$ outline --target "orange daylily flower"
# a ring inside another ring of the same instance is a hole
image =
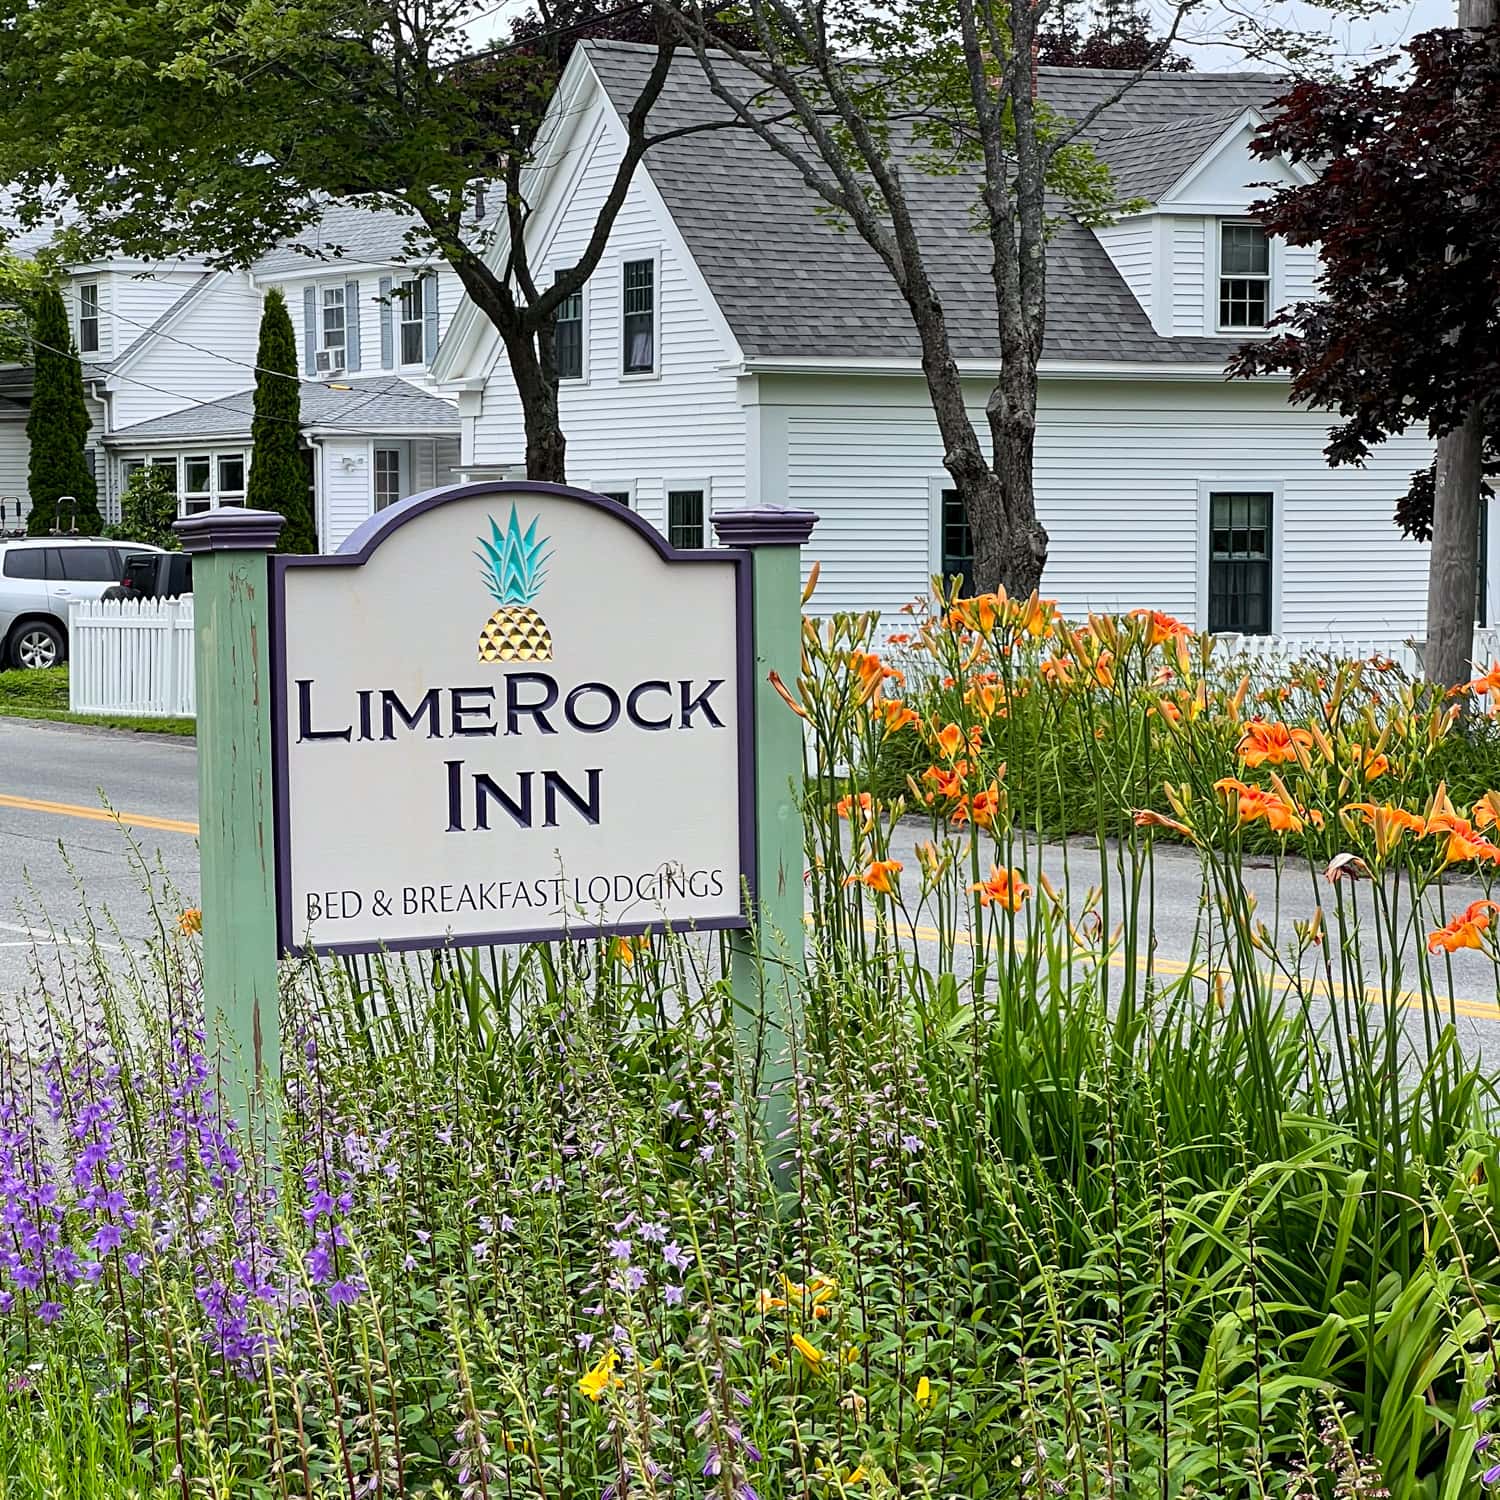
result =
[[[1043,678],[1048,681],[1060,686],[1067,686],[1072,682],[1074,671],[1074,663],[1070,657],[1051,657],[1042,662],[1040,670]]]
[[[1281,723],[1255,719],[1246,725],[1237,748],[1237,755],[1249,767],[1299,761],[1299,750],[1313,745],[1313,737],[1306,729],[1291,728]]]
[[[926,795],[925,800],[930,804],[937,795],[952,800],[960,799],[964,792],[964,779],[968,769],[967,762],[961,761],[950,769],[934,766],[929,767],[923,774],[922,780],[931,784],[934,790]]]
[[[1372,752],[1357,744],[1350,747],[1350,759],[1353,766],[1358,768],[1367,782],[1376,780],[1388,773],[1390,769],[1390,762],[1385,755]]]
[[[1487,900],[1480,900],[1472,904],[1442,927],[1430,933],[1427,946],[1430,953],[1445,952],[1451,954],[1463,948],[1484,949],[1481,934],[1490,929],[1492,912],[1500,912],[1500,904]]]
[[[1132,617],[1145,620],[1147,624],[1146,643],[1149,650],[1178,637],[1191,636],[1193,632],[1189,626],[1171,616],[1159,611],[1138,609],[1130,612]]]
[[[888,737],[904,728],[920,724],[921,720],[919,714],[899,700],[883,698],[877,702],[876,707],[884,721],[884,733]]]
[[[1158,827],[1170,829],[1192,838],[1192,831],[1187,824],[1178,820],[1150,809],[1138,809],[1133,812],[1133,821],[1136,827]]]
[[[1494,695],[1500,692],[1500,662],[1490,667],[1488,672],[1470,682],[1468,686],[1475,694]]]
[[[836,803],[836,812],[841,819],[849,819],[857,806],[860,813],[868,817],[872,811],[872,795],[865,790],[855,795],[847,794]]]
[[[1384,858],[1407,832],[1421,837],[1426,831],[1426,823],[1423,817],[1391,804],[1376,805],[1370,802],[1346,804],[1341,810],[1341,816],[1352,828],[1351,815],[1373,829],[1377,853]]]
[[[1227,777],[1215,782],[1215,790],[1226,796],[1232,794],[1237,798],[1236,807],[1238,821],[1243,824],[1264,818],[1274,832],[1300,832],[1304,825],[1304,816],[1291,800],[1274,790],[1270,791]]]
[[[950,723],[937,732],[936,739],[938,747],[945,758],[952,761],[965,745],[965,737],[962,728],[954,723]]]
[[[1001,804],[1000,792],[997,784],[993,783],[988,787],[975,793],[969,801],[968,811],[977,827],[989,828],[998,814]]]
[[[792,711],[805,720],[808,716],[806,710],[794,699],[777,672],[773,669],[768,674],[768,682]]]
[[[1500,824],[1500,793],[1490,790],[1477,800],[1471,810],[1471,817],[1475,827],[1481,830]]]
[[[904,865],[895,860],[874,860],[864,871],[846,876],[844,885],[862,884],[879,895],[895,895],[898,888],[893,877],[899,875]]]
[[[611,939],[608,952],[611,959],[619,962],[626,967],[633,967],[637,954],[649,950],[649,937],[645,935],[634,937],[617,936]]]
[[[183,910],[179,915],[177,922],[179,933],[184,936],[201,933],[202,927],[202,913],[200,908],[193,907]]]
[[[978,892],[981,906],[999,905],[1012,912],[1018,911],[1031,891],[1031,887],[1022,880],[1020,871],[1015,869],[1005,870],[996,865],[992,865],[989,880],[969,886],[970,892]]]

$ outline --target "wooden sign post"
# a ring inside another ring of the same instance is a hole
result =
[[[590,493],[537,482],[463,485],[421,494],[377,514],[331,556],[270,558],[283,518],[233,507],[207,511],[176,524],[194,558],[205,1011],[225,1017],[252,1107],[263,1104],[278,1078],[277,955],[344,954],[726,929],[732,934],[735,1000],[770,1062],[761,1083],[785,1083],[786,1012],[803,966],[802,726],[768,686],[769,671],[794,681],[800,666],[800,551],[817,517],[771,508],[715,516],[721,548],[679,551],[629,508]]]
[[[799,996],[805,960],[804,838],[802,804],[804,742],[802,721],[788,709],[769,682],[773,670],[785,684],[795,683],[801,671],[801,551],[819,518],[812,512],[766,508],[722,513],[713,517],[716,534],[723,545],[752,552],[755,698],[755,782],[758,885],[753,898],[754,928],[733,938],[731,983],[748,1043],[762,1056],[758,1086],[774,1100],[766,1121],[773,1152],[787,1122],[791,1076],[789,1028]]]
[[[278,513],[223,506],[175,522],[184,550],[193,555],[195,653],[204,1011],[209,1026],[222,1014],[233,1052],[225,1081],[230,1103],[237,1110],[244,1089],[249,1120],[275,1133],[275,1110],[263,1110],[262,1080],[280,1078],[280,1051],[273,853],[269,582],[267,561],[285,522]]]

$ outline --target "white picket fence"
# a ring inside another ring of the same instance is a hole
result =
[[[191,596],[166,600],[75,601],[69,607],[70,707],[74,712],[107,715],[158,716],[195,716],[194,616]]]

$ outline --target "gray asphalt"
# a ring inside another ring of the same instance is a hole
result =
[[[152,826],[150,821],[193,824],[197,818],[196,762],[193,742],[0,718],[0,1000],[37,994],[36,964],[52,975],[77,963],[82,935],[92,926],[118,955],[138,950],[182,908],[198,904],[198,857],[193,833]],[[1152,914],[1156,957],[1164,973],[1181,972],[1189,961],[1212,968],[1214,955],[1205,952],[1204,880],[1200,861],[1191,851],[1162,844],[1155,853]],[[1466,1050],[1500,1056],[1500,1010],[1494,966],[1478,953],[1456,954],[1450,977],[1439,963],[1436,975],[1439,997],[1456,996],[1455,1023]],[[1075,920],[1086,906],[1085,893],[1107,873],[1117,920],[1124,887],[1116,850],[1074,843],[1020,851],[1013,856],[1035,886],[1039,870],[1067,894]],[[1333,891],[1301,866],[1283,875],[1279,914],[1275,869],[1265,860],[1251,862],[1245,881],[1260,903],[1256,914],[1276,930],[1284,948],[1295,920],[1307,920],[1319,904],[1332,916]],[[914,846],[928,830],[910,821],[897,830],[891,851],[905,866],[901,878],[907,935],[929,962],[936,958],[931,912],[922,908]],[[1418,989],[1411,953],[1438,915],[1428,911],[1407,934],[1402,990]],[[1472,884],[1452,883],[1441,894],[1449,916],[1485,893]],[[1398,1008],[1409,1035],[1418,1042],[1424,1031],[1421,1001],[1411,996]],[[125,816],[124,824],[93,817],[109,807]],[[1367,983],[1378,982],[1372,957],[1366,968]],[[954,967],[967,968],[966,950],[960,949]],[[1368,886],[1357,893],[1368,915]]]
[[[197,823],[196,757],[192,741],[0,718],[0,996],[8,1001],[37,991],[36,963],[40,960],[51,982],[60,965],[75,966],[91,926],[110,952],[138,949],[157,931],[158,916],[173,921],[181,907],[198,905],[198,856],[195,835],[16,805],[16,801],[64,804],[83,813],[142,815],[161,821]]]

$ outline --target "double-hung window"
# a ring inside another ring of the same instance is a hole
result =
[[[96,353],[100,348],[100,315],[99,288],[97,283],[81,283],[78,287],[78,348],[81,353]]]
[[[346,318],[345,287],[341,284],[322,288],[321,326],[322,348],[334,356],[330,363],[343,368],[347,339]]]
[[[583,293],[581,288],[567,296],[559,305],[554,316],[554,352],[559,379],[582,379],[584,372]]]
[[[401,497],[401,451],[396,448],[376,448],[374,454],[374,501],[376,510],[382,510],[396,503]]]
[[[668,541],[676,549],[698,549],[706,546],[706,514],[705,492],[701,489],[671,489],[667,496]]]
[[[628,260],[623,264],[623,371],[627,374],[650,374],[656,370],[656,263],[654,259]]]
[[[1269,235],[1257,224],[1225,221],[1219,227],[1218,325],[1220,329],[1264,329],[1268,325],[1271,307],[1271,249]]]
[[[1216,490],[1209,493],[1208,631],[1247,634],[1270,634],[1272,626],[1272,555],[1274,494],[1270,492]]]
[[[425,314],[424,295],[425,289],[421,278],[410,278],[399,284],[399,322],[400,364],[404,366],[420,365],[424,363]]]
[[[939,522],[940,573],[945,585],[956,576],[962,580],[961,593],[965,596],[972,594],[973,564],[973,541],[966,509],[957,489],[945,488],[941,492],[941,507]]]

